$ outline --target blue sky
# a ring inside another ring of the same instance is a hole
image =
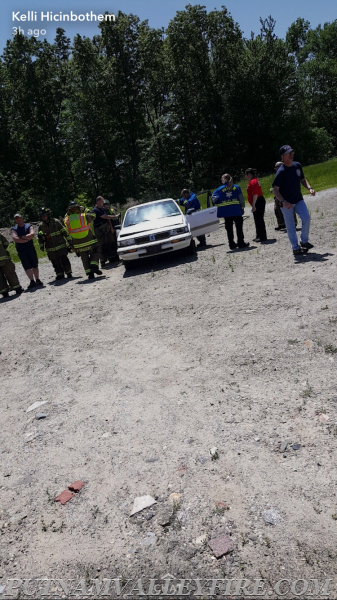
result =
[[[165,27],[178,10],[183,10],[188,1],[172,0],[168,2],[164,0],[1,0],[0,15],[0,46],[2,51],[7,39],[12,39],[13,26],[20,26],[27,35],[29,28],[46,29],[46,37],[49,41],[53,41],[58,24],[54,21],[30,23],[26,22],[17,23],[12,22],[12,11],[27,14],[27,11],[37,11],[38,18],[41,12],[66,13],[84,14],[91,11],[97,15],[106,11],[116,14],[121,10],[126,13],[132,13],[138,15],[142,20],[148,19],[151,27]],[[200,4],[206,6],[207,10],[220,9],[224,4],[239,24],[245,36],[249,37],[251,31],[258,33],[259,29],[259,17],[265,18],[270,14],[276,21],[276,33],[279,37],[283,37],[291,23],[299,17],[309,20],[312,27],[337,18],[336,0],[285,0],[219,0],[209,0],[197,2],[191,0],[190,4]],[[77,33],[91,37],[97,33],[97,23],[62,23],[61,25],[71,39]]]

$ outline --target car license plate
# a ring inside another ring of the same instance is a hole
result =
[[[156,244],[156,245],[149,246],[147,249],[147,253],[150,254],[155,254],[161,251],[161,246],[160,244]]]

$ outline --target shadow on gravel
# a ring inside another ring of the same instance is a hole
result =
[[[175,258],[172,257],[172,255],[163,255],[156,257],[140,259],[141,261],[141,265],[136,265],[129,270],[124,273],[123,277],[126,278],[156,271],[164,270],[178,266],[182,264],[186,264],[187,265],[196,262],[198,258],[197,254],[190,256],[182,256]]]
[[[262,242],[261,243],[262,246],[269,245],[273,244],[277,242],[277,239],[275,238],[270,238],[272,239],[268,239]]]
[[[79,276],[74,276],[70,279],[64,279],[56,281],[55,280],[48,283],[48,285],[55,287],[63,286],[64,285],[68,283],[77,279],[81,279],[81,277]]]
[[[108,271],[116,268],[122,265],[122,261],[115,261],[112,263],[107,264],[103,267],[100,268],[104,270],[104,271]]]
[[[309,253],[311,254],[302,255],[294,257],[295,263],[298,264],[310,262],[325,262],[329,259],[326,257],[334,256],[334,254],[330,253],[321,254],[317,253]]]
[[[252,245],[254,246],[249,246],[245,248],[241,248],[229,249],[227,252],[227,254],[235,254],[243,252],[245,252],[257,249],[259,247]]]
[[[78,285],[82,285],[91,284],[98,281],[106,279],[106,276],[104,275],[99,276],[95,277],[95,279],[87,279],[83,280],[83,279],[80,281],[76,281],[77,286]]]
[[[16,295],[9,296],[5,298],[1,297],[0,299],[0,303],[10,302],[11,301],[19,298],[21,296],[14,294]]]

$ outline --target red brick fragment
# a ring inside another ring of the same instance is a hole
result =
[[[74,495],[73,493],[67,490],[64,490],[60,495],[55,498],[55,501],[59,502],[62,504],[64,504],[70,500]]]
[[[220,558],[226,554],[234,550],[234,546],[232,541],[230,537],[224,534],[216,538],[211,539],[208,543],[209,546],[213,552],[216,558]]]
[[[69,484],[68,489],[74,492],[78,492],[79,491],[83,488],[84,484],[84,482],[79,480],[77,481],[76,481],[70,485]]]

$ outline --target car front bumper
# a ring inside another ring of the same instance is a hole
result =
[[[172,239],[159,242],[158,241],[142,245],[135,245],[127,247],[118,248],[118,256],[124,261],[130,261],[162,254],[187,248],[190,245],[192,238],[191,234],[186,234],[172,238]]]

